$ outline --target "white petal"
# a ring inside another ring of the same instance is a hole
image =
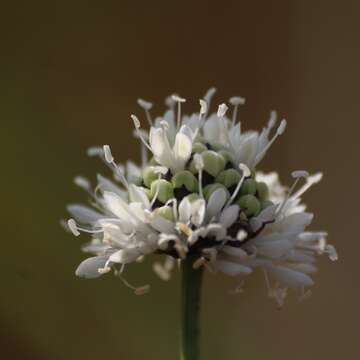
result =
[[[239,206],[237,205],[232,205],[228,207],[227,207],[221,214],[219,221],[225,228],[229,228],[237,219],[239,214]]]
[[[115,215],[121,219],[127,220],[131,218],[131,217],[128,211],[128,206],[122,198],[116,194],[111,192],[104,192],[104,195],[103,193],[106,208],[112,212]]]
[[[194,225],[198,227],[201,226],[204,220],[206,207],[206,203],[204,199],[198,199],[191,204],[191,221]]]
[[[277,240],[279,241],[274,241],[266,243],[260,244],[262,245],[257,246],[257,251],[258,253],[267,257],[274,258],[279,258],[285,254],[293,248],[293,246],[289,241],[285,240]]]
[[[249,257],[249,256],[243,249],[230,246],[223,246],[225,247],[221,248],[221,251],[230,256],[235,257],[243,261],[247,260]]]
[[[305,286],[309,286],[313,285],[313,280],[307,275],[301,272],[297,271],[281,266],[275,266],[277,267],[273,267],[269,268],[269,269],[273,275],[277,278],[277,280],[285,286],[295,288],[299,288]]]
[[[188,198],[185,197],[180,203],[179,206],[179,221],[183,223],[187,223],[190,219],[191,213],[191,203]]]
[[[108,259],[108,256],[98,256],[94,257],[91,257],[83,261],[78,267],[75,273],[77,276],[90,279],[100,277],[101,275],[98,270],[99,268],[103,268]]]
[[[139,256],[143,255],[141,251],[137,248],[132,248],[134,249],[123,249],[119,250],[114,253],[109,257],[109,261],[116,263],[126,264],[129,263],[134,262]]]
[[[144,189],[133,184],[130,184],[129,187],[129,194],[131,201],[136,202],[138,202],[144,205],[145,208],[149,209],[150,207],[150,202],[148,197],[146,194]]]
[[[246,275],[252,272],[251,268],[248,267],[234,262],[230,262],[222,260],[218,260],[216,263],[216,267],[221,271],[226,274],[231,276],[242,275]]]
[[[177,133],[174,148],[174,152],[175,158],[180,160],[185,163],[190,157],[191,155],[192,147],[192,143],[190,138],[184,134],[182,133]]]
[[[220,188],[215,191],[212,194],[209,199],[206,212],[207,220],[209,221],[215,216],[219,213],[225,204],[227,197],[226,191],[222,188]]]
[[[152,220],[151,222],[151,226],[156,230],[162,233],[172,234],[175,233],[175,228],[174,223],[168,220],[163,217],[156,215],[154,215]]]
[[[72,204],[67,206],[68,211],[78,222],[88,224],[92,224],[97,221],[97,220],[105,217],[104,215],[88,207],[81,205],[76,204]]]

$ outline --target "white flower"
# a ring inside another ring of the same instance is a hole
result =
[[[283,119],[271,138],[270,134],[276,123],[276,113],[272,112],[267,125],[260,133],[253,131],[242,132],[240,123],[236,123],[238,107],[246,101],[238,96],[228,100],[233,107],[232,119],[226,116],[229,107],[224,103],[220,105],[216,113],[208,115],[211,99],[214,93],[212,88],[200,101],[200,112],[187,116],[181,114],[181,105],[186,101],[178,96],[172,96],[167,103],[170,108],[164,115],[152,121],[150,111],[152,104],[139,98],[138,103],[144,110],[150,128],[148,132],[141,128],[140,120],[132,114],[135,127],[135,135],[142,143],[142,166],[129,161],[123,166],[116,163],[109,146],[91,148],[88,152],[90,156],[100,156],[113,170],[113,181],[99,174],[98,183],[93,192],[90,181],[82,177],[75,178],[74,183],[89,194],[94,208],[78,204],[69,205],[68,210],[72,217],[68,222],[69,229],[77,236],[83,231],[93,234],[91,242],[83,246],[83,251],[96,255],[83,261],[75,272],[79,277],[96,278],[113,270],[137,294],[148,292],[148,286],[133,287],[124,278],[125,268],[128,264],[141,261],[146,256],[152,254],[163,254],[166,260],[154,262],[153,269],[163,280],[169,280],[176,261],[180,261],[190,255],[196,257],[194,268],[205,266],[211,270],[242,278],[261,268],[264,273],[269,296],[282,305],[287,294],[287,288],[296,289],[304,299],[309,293],[304,290],[313,284],[312,274],[316,271],[316,255],[327,253],[331,260],[338,260],[334,246],[326,244],[326,232],[306,230],[313,220],[313,214],[306,212],[301,197],[307,189],[321,180],[322,174],[309,175],[306,171],[293,171],[294,183],[290,188],[281,186],[277,172],[266,174],[256,168],[278,136],[284,132],[286,123]]]

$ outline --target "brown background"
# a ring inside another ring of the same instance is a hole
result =
[[[300,304],[292,297],[280,313],[267,298],[261,277],[257,275],[248,279],[245,295],[231,296],[227,292],[235,282],[226,277],[207,275],[204,289],[202,359],[320,359],[359,358],[359,270],[357,258],[360,248],[358,236],[359,207],[359,59],[359,1],[234,1],[200,2],[120,1],[31,1],[2,5],[0,26],[1,50],[0,114],[2,155],[2,240],[0,268],[0,356],[4,359],[176,359],[179,316],[178,275],[169,283],[163,283],[150,272],[150,261],[131,270],[132,282],[153,284],[152,292],[144,297],[135,297],[111,275],[97,281],[82,281],[74,277],[74,268],[84,257],[79,248],[82,241],[63,232],[57,222],[65,215],[65,204],[87,198],[70,183],[73,176],[80,174],[91,176],[106,171],[100,162],[86,158],[85,149],[91,145],[110,143],[118,161],[139,157],[137,144],[130,136],[132,125],[128,115],[133,112],[140,114],[135,98],[142,97],[155,103],[154,114],[163,113],[163,97],[176,91],[188,99],[185,108],[189,112],[197,109],[197,102],[209,86],[218,86],[217,104],[236,94],[247,97],[247,103],[240,113],[245,128],[258,128],[265,124],[269,110],[276,108],[288,121],[288,130],[262,164],[264,170],[278,169],[285,183],[290,181],[289,173],[294,169],[323,170],[326,176],[322,184],[308,193],[305,199],[316,215],[313,229],[327,229],[340,254],[340,261],[335,264],[322,257],[313,296],[309,301]]]

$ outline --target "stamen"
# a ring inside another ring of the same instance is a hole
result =
[[[120,168],[115,162],[111,152],[110,147],[109,145],[105,145],[103,146],[105,158],[106,162],[110,164],[114,167],[119,178],[119,179],[127,190],[129,190],[129,185],[123,173]]]
[[[198,178],[199,194],[201,198],[204,198],[203,194],[202,175],[204,166],[204,162],[202,156],[199,154],[195,154],[194,157],[195,167],[198,171]]]
[[[303,288],[302,286],[301,291],[299,298],[298,297],[299,302],[300,302],[304,301],[308,299],[312,296],[312,292],[309,288],[306,292],[304,286]]]
[[[323,174],[321,173],[317,173],[313,175],[307,177],[306,182],[292,197],[294,199],[298,198],[309,189],[312,185],[316,184],[321,181]]]
[[[217,115],[219,119],[223,118],[226,113],[227,109],[228,111],[228,106],[224,103],[222,104],[220,104],[218,108]]]
[[[229,99],[229,103],[234,106],[232,120],[232,126],[235,126],[237,115],[238,110],[238,106],[241,105],[245,104],[245,98],[241,97],[233,97]]]
[[[133,121],[135,128],[135,130],[139,138],[146,148],[149,149],[150,152],[152,152],[152,150],[149,144],[145,139],[141,131],[140,132],[141,124],[139,120],[136,116],[132,114],[131,117],[131,118]]]
[[[286,124],[287,124],[285,119],[283,119],[280,124],[277,130],[275,135],[273,137],[267,144],[257,155],[255,159],[255,164],[256,164],[261,160],[268,150],[279,136],[283,134],[286,128]]]
[[[200,105],[199,118],[199,128],[201,128],[203,123],[202,119],[206,114],[208,110],[208,107],[206,101],[202,99],[199,100]],[[196,129],[197,131],[200,129]]]
[[[277,112],[274,110],[273,109],[270,113],[270,115],[268,123],[268,129],[272,129],[275,125],[277,120]]]
[[[139,98],[137,101],[139,106],[143,108],[144,109],[147,120],[150,126],[150,128],[153,124],[149,109],[150,110],[152,108],[153,104],[144,100]]]
[[[91,191],[91,185],[88,179],[85,178],[81,176],[76,176],[74,179],[74,183],[81,188],[88,192]]]
[[[281,212],[289,199],[295,188],[301,178],[305,178],[306,179],[309,175],[310,174],[306,171],[301,170],[297,171],[293,171],[291,175],[295,180],[293,184],[287,193],[287,194],[284,200],[283,200],[275,214],[275,218],[276,217],[281,214]]]
[[[235,199],[238,194],[243,183],[245,179],[251,175],[251,172],[249,168],[244,164],[240,163],[239,166],[240,170],[242,171],[242,175],[232,195],[226,204],[224,208],[228,207]]]
[[[78,236],[80,235],[80,231],[79,233],[75,220],[71,218],[67,222],[68,227],[73,234],[74,236]]]
[[[204,99],[206,102],[208,106],[207,109],[207,113],[205,114],[207,114],[210,108],[211,101],[213,97],[216,92],[216,88],[215,87],[211,87],[206,93],[204,97]]]
[[[103,233],[104,231],[105,230],[101,229],[92,230],[80,227],[79,227],[74,219],[70,218],[67,222],[68,226],[71,231],[75,236],[79,236],[80,235],[80,231],[93,234],[99,233]]]
[[[181,103],[186,102],[186,99],[182,98],[177,95],[172,95],[172,99],[176,102],[177,102],[178,106],[177,119],[177,129],[180,129],[181,121]]]
[[[114,159],[112,155],[111,150],[109,146],[110,145],[104,145],[103,147],[105,159],[110,165],[114,160]]]
[[[116,274],[124,284],[124,285],[133,290],[135,295],[143,295],[149,292],[150,290],[150,285],[146,285],[138,287],[135,286],[131,284],[121,275],[123,271],[123,266],[121,271],[116,272]]]

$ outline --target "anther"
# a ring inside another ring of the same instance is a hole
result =
[[[267,144],[257,155],[255,159],[255,165],[263,158],[269,148],[270,148],[277,138],[279,136],[283,134],[286,128],[287,123],[285,119],[283,119],[280,124],[276,132],[276,133],[273,137]]]
[[[219,105],[217,113],[217,115],[220,119],[221,118],[225,115],[227,110],[228,110],[228,106],[224,103],[220,105]]]
[[[238,110],[238,106],[241,105],[245,104],[245,98],[241,97],[233,97],[229,99],[229,103],[234,107],[233,111],[232,122],[232,126],[234,126],[236,122],[237,114]]]
[[[80,235],[80,231],[79,233],[75,220],[71,218],[67,222],[68,227],[73,234],[74,236],[78,236]]]
[[[119,179],[122,183],[126,189],[129,189],[129,185],[124,175],[122,170],[120,168],[115,162],[111,152],[110,147],[109,145],[104,145],[103,148],[106,162],[112,165],[115,169]]]

